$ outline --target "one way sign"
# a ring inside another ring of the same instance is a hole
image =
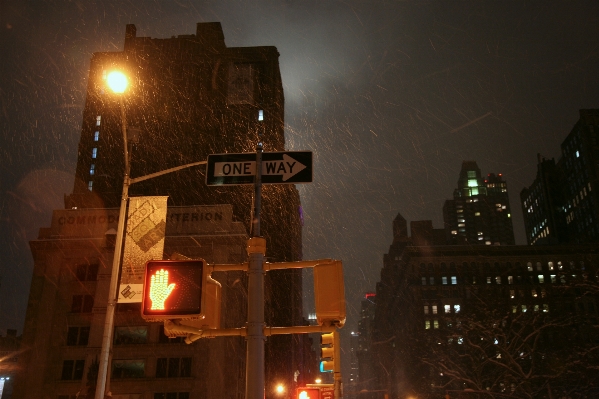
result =
[[[312,151],[298,151],[296,152],[262,152],[262,184],[291,184],[312,182]],[[208,156],[206,178],[206,185],[230,185],[253,184],[256,171],[256,153],[241,153],[239,154],[213,154]]]

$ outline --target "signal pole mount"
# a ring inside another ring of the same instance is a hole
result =
[[[264,325],[264,277],[265,273],[263,265],[266,248],[266,240],[260,236],[260,222],[262,174],[262,144],[258,143],[256,150],[256,167],[254,185],[255,189],[251,236],[247,248],[249,257],[248,278],[248,308],[246,374],[246,399],[263,399],[265,394],[265,370],[264,351],[265,344]]]

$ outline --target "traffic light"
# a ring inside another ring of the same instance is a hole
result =
[[[346,308],[344,292],[344,288],[343,269],[341,261],[333,261],[329,263],[315,265],[313,270],[314,274],[314,282],[315,302],[317,323],[322,326],[325,325],[330,325],[342,328],[346,320]]]
[[[321,337],[321,355],[320,372],[334,372],[335,352],[335,332],[332,333],[322,334]]]
[[[296,399],[320,399],[320,388],[311,388],[303,387],[301,388],[297,388],[296,393]]]
[[[147,321],[161,321],[167,319],[200,319],[204,317],[204,303],[206,274],[206,261],[201,260],[153,260],[146,263],[142,304],[142,317]]]

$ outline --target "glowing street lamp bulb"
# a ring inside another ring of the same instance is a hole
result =
[[[323,381],[319,378],[317,378],[315,381],[316,384],[319,384]]]
[[[128,80],[126,76],[122,72],[118,71],[112,71],[106,76],[107,83],[111,90],[116,93],[123,93],[126,89],[128,85]]]
[[[284,393],[285,389],[283,385],[282,384],[278,384],[276,388],[276,392],[279,394]]]

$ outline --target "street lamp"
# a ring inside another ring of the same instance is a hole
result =
[[[128,194],[130,182],[130,163],[128,147],[126,118],[123,95],[128,85],[128,80],[125,74],[119,71],[113,71],[107,74],[106,79],[108,85],[113,92],[117,94],[119,98],[124,149],[125,167],[121,200],[114,254],[109,288],[103,337],[101,350],[96,388],[95,399],[104,399],[108,369],[109,358],[113,331],[115,310],[117,302],[117,288],[122,252]]]
[[[135,178],[130,178],[130,157],[128,149],[127,124],[123,95],[128,85],[128,80],[125,74],[119,71],[114,71],[106,74],[106,81],[113,92],[119,95],[121,118],[121,124],[124,148],[124,159],[125,163],[122,192],[115,247],[109,290],[101,352],[100,357],[95,399],[104,399],[108,369],[109,357],[111,349],[115,310],[118,298],[117,291],[119,273],[124,241],[126,212],[127,207],[129,186],[136,183],[194,166],[205,165],[207,161],[199,161],[175,167]]]
[[[284,394],[285,392],[285,386],[282,384],[278,384],[275,389],[277,394],[280,395]]]

